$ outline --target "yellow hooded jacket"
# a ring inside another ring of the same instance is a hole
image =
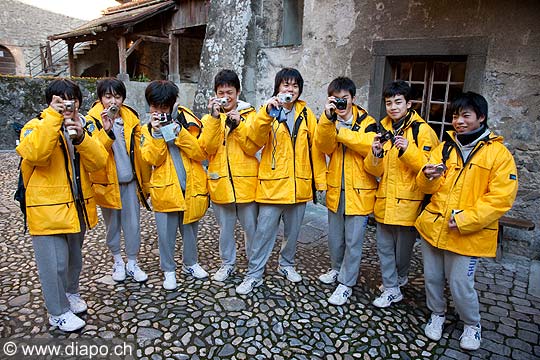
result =
[[[503,138],[492,133],[478,142],[465,163],[457,146],[453,146],[446,162],[447,169],[442,176],[431,181],[420,170],[416,178],[417,183],[421,190],[432,195],[431,200],[416,221],[415,225],[421,236],[432,246],[466,256],[495,257],[496,253],[498,228],[498,219],[511,208],[516,196],[518,187],[517,171],[513,156],[503,144]],[[444,144],[440,144],[431,154],[429,163],[437,164],[441,163]],[[449,229],[448,224],[453,210],[459,211],[454,217],[458,229]],[[449,131],[451,137],[455,143],[455,132]]]
[[[71,166],[67,144],[70,139],[65,139],[62,130],[63,116],[52,108],[48,107],[41,113],[40,117],[30,120],[23,128],[21,132],[20,144],[16,148],[17,153],[22,157],[21,169],[26,190],[26,207],[29,231],[31,235],[48,235],[77,233],[81,231],[80,222],[73,192],[73,179],[76,179],[79,192],[79,203],[82,207],[85,224],[89,228],[95,226],[98,221],[95,201],[88,175],[88,171],[97,171],[106,165],[107,153],[102,144],[87,133],[80,144],[74,146],[75,152],[75,175]]]
[[[345,207],[345,215],[368,215],[373,212],[377,187],[378,183],[375,177],[364,170],[364,159],[371,150],[371,145],[377,132],[377,125],[375,119],[368,115],[366,111],[357,105],[352,107],[354,120],[351,129],[341,128],[337,133],[335,123],[328,119],[324,111],[321,116],[315,134],[315,145],[331,158],[328,167],[327,182],[326,205],[330,211],[336,212],[338,208],[342,185],[342,174],[344,175]]]
[[[120,186],[119,186],[115,160],[112,148],[114,140],[104,131],[101,119],[101,113],[104,108],[98,100],[90,110],[86,118],[87,120],[86,128],[91,135],[99,140],[105,147],[108,153],[107,164],[104,169],[90,173],[90,178],[95,195],[96,203],[103,207],[115,209],[121,209]],[[138,189],[137,195],[141,203],[150,210],[146,201],[148,194],[148,185],[151,171],[151,167],[146,163],[142,159],[140,148],[141,131],[141,127],[138,115],[135,111],[126,105],[120,106],[120,115],[124,124],[124,134],[127,154],[129,155],[134,178]]]
[[[249,130],[256,114],[255,109],[250,105],[238,111],[243,119],[232,132],[225,124],[227,114],[221,113],[219,121],[208,114],[202,118],[203,128],[201,136],[203,147],[209,157],[208,172],[208,188],[211,200],[216,204],[247,203],[255,201],[259,162],[255,155],[259,147],[248,138]]]
[[[142,127],[141,150],[143,160],[152,165],[153,169],[149,186],[153,209],[158,212],[171,212],[180,211],[184,212],[183,223],[187,224],[197,221],[204,216],[209,204],[206,182],[206,174],[200,162],[208,157],[199,144],[198,138],[202,125],[199,119],[187,108],[179,106],[178,110],[179,114],[183,115],[189,125],[189,130],[182,127],[173,143],[180,149],[180,153],[186,173],[186,182],[185,197],[182,191],[170,152],[164,139],[153,137],[150,123]]]
[[[326,163],[324,154],[318,150],[313,141],[317,120],[314,114],[306,105],[304,101],[296,100],[295,105],[296,123],[297,131],[288,128],[285,123],[280,123],[268,114],[265,105],[259,110],[248,137],[259,147],[263,147],[259,168],[256,201],[260,203],[279,204],[294,204],[313,200],[312,181],[314,177],[316,190],[326,190]],[[310,151],[312,162],[310,162]]]
[[[413,109],[412,114],[403,126],[401,135],[408,140],[408,147],[403,153],[393,145],[392,141],[387,141],[383,144],[384,158],[376,158],[370,150],[364,161],[366,171],[380,178],[379,186],[376,195],[374,214],[377,222],[389,225],[412,226],[420,212],[423,199],[425,195],[418,187],[415,180],[418,173],[428,161],[430,152],[439,142],[435,133],[431,128]],[[392,129],[392,121],[388,116],[381,120],[382,132]],[[417,144],[413,132],[413,126],[418,126]],[[414,121],[421,123],[413,125]]]

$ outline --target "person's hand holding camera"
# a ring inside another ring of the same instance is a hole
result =
[[[271,114],[270,113],[272,109],[278,109],[282,106],[278,97],[276,95],[268,100],[267,101],[265,105],[266,105],[266,107],[267,113]]]
[[[108,132],[112,129],[113,125],[113,119],[111,119],[108,115],[108,109],[104,109],[101,113],[101,117],[103,128],[106,132]]]
[[[446,167],[443,163],[439,164],[433,164],[427,163],[422,170],[424,174],[430,181],[438,178],[442,176],[442,175],[446,169]]]
[[[154,131],[160,131],[162,124],[162,123],[160,120],[160,114],[156,112],[150,114],[150,122],[151,126]]]
[[[404,137],[400,135],[396,135],[394,138],[393,143],[394,146],[404,152],[407,148],[409,143],[407,139]]]
[[[336,98],[333,96],[327,97],[327,101],[325,105],[325,114],[328,120],[334,121],[337,119],[336,112],[336,102],[335,104]]]
[[[62,114],[65,108],[64,101],[60,96],[54,95],[52,96],[52,100],[49,106],[59,113]]]
[[[374,156],[380,158],[384,157],[383,156],[383,145],[381,142],[381,133],[379,133],[375,135],[372,145],[372,151]]]
[[[209,100],[208,105],[207,107],[210,114],[214,119],[219,119],[220,117],[219,115],[221,107],[220,99],[216,97],[211,97]]]

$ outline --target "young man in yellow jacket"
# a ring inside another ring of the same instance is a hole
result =
[[[240,81],[236,73],[231,70],[222,70],[215,76],[214,83],[215,97],[210,98],[208,106],[209,113],[202,118],[203,128],[201,137],[204,148],[209,157],[208,168],[208,188],[216,219],[220,227],[219,248],[222,264],[213,276],[214,280],[223,282],[235,271],[236,255],[236,243],[234,235],[235,226],[237,218],[245,231],[245,250],[248,259],[251,249],[251,245],[255,233],[258,208],[255,198],[259,162],[255,155],[259,147],[248,138],[248,132],[257,112],[251,105],[238,99],[240,92]]]
[[[188,109],[182,106],[174,107],[179,92],[177,87],[173,82],[162,80],[154,80],[146,87],[145,96],[150,107],[151,117],[150,122],[142,129],[142,156],[145,161],[153,166],[149,188],[158,234],[158,244],[160,255],[160,266],[164,273],[163,287],[168,290],[177,288],[174,254],[177,230],[179,227],[183,242],[183,272],[199,279],[206,278],[209,274],[198,264],[197,243],[198,223],[207,210],[209,204],[205,170],[200,163],[208,157],[200,146],[197,138],[200,134],[201,124],[198,118]],[[173,119],[170,111],[177,117]]]
[[[278,271],[291,282],[298,282],[303,279],[294,268],[294,262],[297,241],[307,202],[314,197],[314,186],[318,190],[326,190],[326,164],[324,154],[317,149],[313,142],[317,119],[305,102],[299,99],[303,89],[303,79],[297,69],[285,68],[276,73],[273,95],[259,111],[249,134],[250,139],[259,147],[263,147],[259,168],[256,200],[259,204],[259,214],[257,220],[257,227],[248,261],[248,271],[243,281],[236,289],[237,294],[246,294],[262,284],[264,269],[273,249],[281,217],[284,224],[284,242],[281,247]]]
[[[411,107],[411,88],[405,81],[399,80],[387,85],[383,93],[387,115],[380,123],[381,131],[375,138],[370,151],[364,161],[366,171],[381,179],[376,195],[374,214],[377,222],[376,239],[383,283],[381,295],[372,302],[376,307],[387,307],[403,298],[399,287],[407,283],[411,257],[417,234],[413,224],[420,212],[425,194],[416,185],[415,180],[417,172],[427,163],[430,151],[438,144],[437,136],[431,128]]]
[[[82,102],[82,95],[79,86],[70,80],[63,79],[51,81],[45,92],[48,107],[38,117],[29,121],[22,129],[20,143],[15,150],[22,158],[21,169],[26,191],[26,207],[29,232],[30,232],[43,295],[49,315],[49,323],[63,331],[74,331],[85,326],[85,321],[76,315],[87,310],[87,305],[79,293],[79,279],[82,267],[82,257],[81,250],[86,229],[96,226],[98,220],[94,196],[88,176],[88,172],[99,170],[106,165],[107,153],[103,145],[84,131],[85,120],[79,113],[79,107]]]
[[[481,329],[478,296],[474,286],[475,271],[480,257],[496,257],[498,219],[512,207],[518,189],[517,170],[513,157],[503,143],[502,137],[496,135],[487,128],[488,104],[484,97],[472,92],[466,92],[453,101],[450,108],[454,131],[449,131],[450,139],[439,145],[431,154],[428,164],[417,174],[416,181],[421,190],[432,195],[430,202],[418,218],[415,225],[421,235],[427,305],[432,314],[425,328],[425,335],[436,342],[441,338],[445,321],[446,303],[444,291],[447,278],[455,307],[464,325],[464,330],[460,338],[460,347],[466,350],[478,350],[481,342]]]
[[[142,160],[140,148],[141,128],[138,114],[131,108],[123,104],[126,97],[126,88],[122,81],[114,78],[106,78],[99,81],[97,85],[98,100],[90,110],[87,116],[87,123],[86,128],[91,134],[99,139],[108,151],[108,158],[106,168],[90,174],[93,188],[96,195],[96,202],[101,208],[106,228],[106,243],[113,256],[114,263],[112,273],[113,281],[125,281],[126,274],[138,282],[147,281],[147,275],[139,266],[137,260],[141,242],[140,225],[140,202],[150,210],[146,200],[148,192],[146,188],[148,184],[150,173],[150,167]],[[121,232],[123,232],[127,259],[127,267],[124,263],[121,253],[121,246],[120,242]]]
[[[329,84],[327,101],[315,132],[315,144],[319,149],[330,157],[327,178],[326,205],[328,209],[328,241],[331,263],[330,271],[320,276],[319,280],[326,284],[339,283],[327,302],[334,305],[344,305],[352,293],[352,288],[356,284],[360,268],[364,236],[369,214],[373,212],[377,182],[376,178],[364,170],[364,159],[371,150],[371,145],[377,132],[377,122],[362,108],[354,104],[356,91],[356,86],[350,78],[338,77]]]

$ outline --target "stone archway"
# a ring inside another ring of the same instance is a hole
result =
[[[14,57],[11,52],[7,47],[0,45],[0,74],[4,74],[15,75],[16,73],[16,62]]]

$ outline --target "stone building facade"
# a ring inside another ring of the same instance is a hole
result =
[[[200,72],[186,70],[192,74],[190,87],[182,87],[185,99],[195,99],[187,103],[201,116],[206,110],[207,99],[212,94],[213,78],[221,68],[233,68],[241,77],[243,98],[258,107],[272,94],[274,74],[285,66],[299,68],[305,81],[302,97],[317,114],[322,111],[328,83],[337,76],[350,76],[357,84],[357,103],[379,119],[384,113],[381,94],[384,84],[396,78],[409,80],[416,91],[415,106],[440,135],[449,127],[448,103],[460,90],[473,90],[485,95],[490,106],[489,119],[490,128],[505,138],[505,142],[515,157],[518,167],[520,182],[518,197],[510,215],[529,219],[540,225],[540,213],[536,210],[540,205],[540,163],[536,159],[540,154],[540,90],[538,85],[540,78],[540,22],[536,19],[540,11],[540,2],[533,0],[514,2],[499,0],[490,1],[472,0],[439,1],[429,0],[381,0],[377,1],[357,0],[323,1],[319,0],[208,0],[208,16],[199,64]],[[513,250],[525,255],[540,256],[540,229],[538,225],[533,233],[509,229],[505,234],[516,241]],[[186,1],[176,0],[177,5]]]
[[[440,124],[432,124],[438,131],[448,127],[448,114],[444,112],[450,96],[461,89],[480,92],[488,99],[490,127],[505,138],[505,142],[515,157],[520,179],[519,195],[509,215],[531,219],[537,225],[534,233],[510,229],[504,233],[518,242],[512,249],[526,255],[540,256],[540,199],[540,144],[538,140],[540,133],[540,23],[537,18],[540,13],[540,2],[533,0],[515,2],[470,0],[443,1],[423,0],[412,1],[390,0],[371,1],[359,0],[324,1],[318,0],[240,0],[240,1],[211,1],[206,38],[201,57],[201,75],[194,105],[197,111],[204,112],[213,77],[221,68],[232,68],[242,75],[243,96],[252,104],[261,105],[272,93],[274,75],[283,66],[299,68],[305,80],[303,97],[316,113],[322,112],[328,83],[335,77],[342,75],[351,77],[357,85],[357,103],[379,118],[384,114],[381,94],[383,85],[394,78],[408,75],[420,92],[416,106]],[[424,77],[419,79],[414,73],[417,66],[423,66]],[[442,73],[449,76],[438,80]],[[449,91],[441,91],[444,84]]]
[[[27,63],[40,54],[40,45],[44,45],[47,40],[47,36],[51,34],[69,30],[85,22],[83,20],[74,18],[54,13],[14,0],[2,0],[0,3],[0,51],[4,51],[3,57],[11,56],[13,58],[14,68],[10,74],[23,75],[28,74]]]

